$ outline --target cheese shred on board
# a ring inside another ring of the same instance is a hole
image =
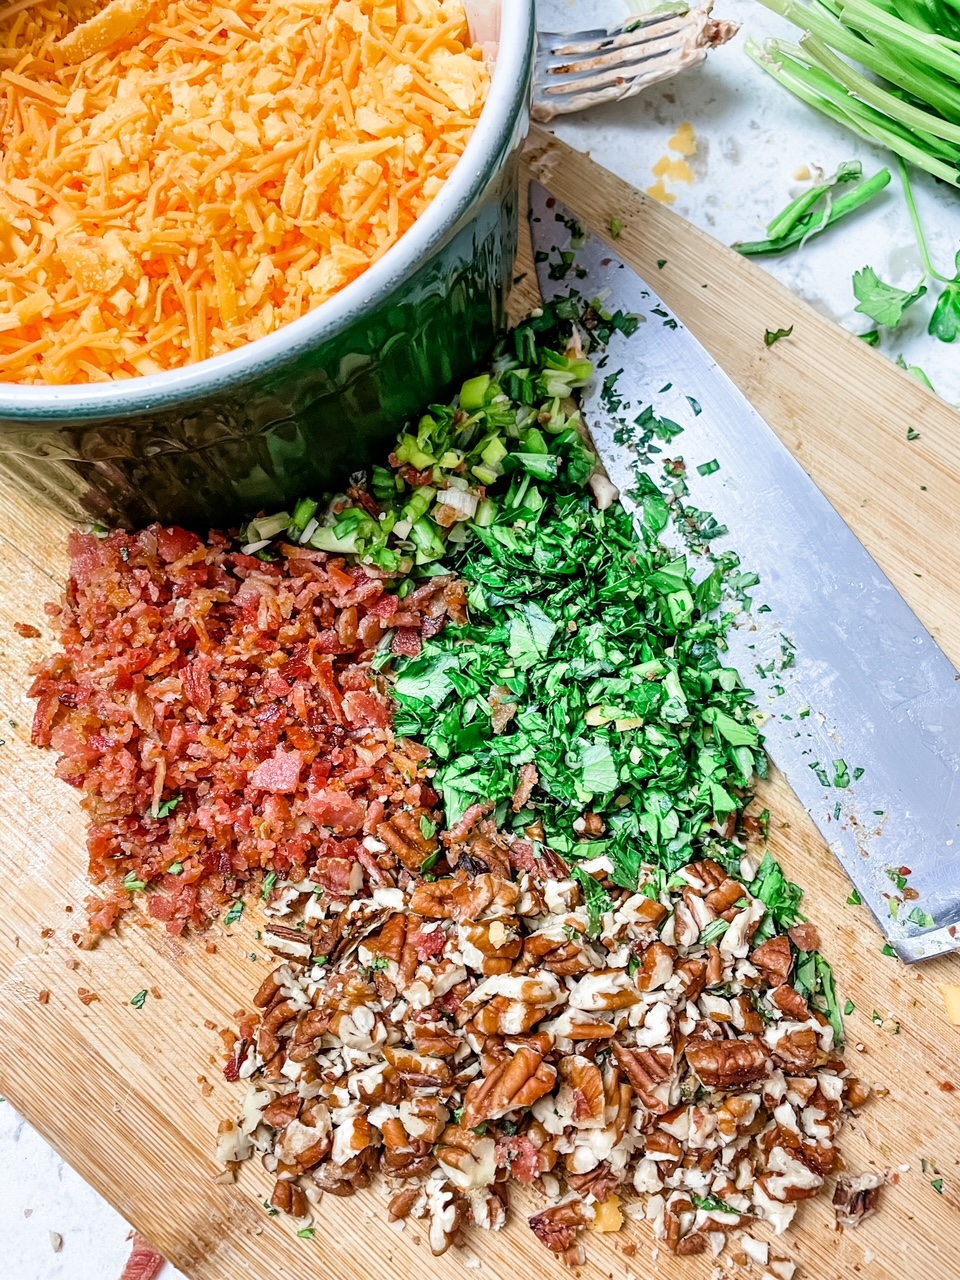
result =
[[[435,197],[468,143],[486,97],[490,77],[480,48],[471,44],[462,0],[231,0],[229,7],[204,0],[111,0],[104,6],[76,0],[0,0],[0,382],[65,384],[127,378],[173,369],[244,345],[303,315],[354,280],[397,241]]]

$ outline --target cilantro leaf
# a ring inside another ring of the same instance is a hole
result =
[[[867,315],[881,325],[892,328],[898,327],[906,310],[927,293],[926,285],[922,283],[912,291],[902,290],[880,280],[873,268],[867,266],[853,276],[853,291],[859,302],[855,310]]]

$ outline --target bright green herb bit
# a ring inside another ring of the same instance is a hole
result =
[[[233,924],[240,920],[244,910],[244,904],[242,900],[238,899],[233,903],[223,919],[223,923],[228,926]]]
[[[844,1016],[850,1016],[855,1010],[855,1005],[853,1000],[848,999],[845,1004],[844,1009]]]
[[[777,342],[792,335],[794,326],[792,325],[787,328],[781,328],[774,330],[766,329],[764,337],[765,345],[769,347],[773,345]]]
[[[142,1009],[148,996],[148,989],[142,989],[133,996],[130,1001],[130,1005],[136,1009]]]
[[[903,290],[881,281],[872,267],[867,266],[853,275],[853,291],[858,300],[855,310],[868,316],[879,324],[892,328],[898,327],[907,309],[927,293],[927,286],[922,282],[912,290]]]
[[[309,1240],[313,1239],[315,1235],[315,1228],[302,1228],[296,1232],[298,1238]]]

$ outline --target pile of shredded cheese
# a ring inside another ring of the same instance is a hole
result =
[[[490,77],[479,48],[470,45],[463,0],[139,0],[111,0],[105,7],[81,0],[0,0],[0,382],[65,384],[133,377],[183,366],[261,338],[328,299],[389,250],[436,195],[467,145],[486,97]]]

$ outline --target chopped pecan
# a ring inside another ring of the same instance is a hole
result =
[[[281,1129],[285,1127],[299,1115],[303,1100],[295,1089],[294,1091],[277,1099],[262,1110],[263,1121],[277,1129]]]
[[[871,1088],[855,1077],[850,1077],[844,1081],[843,1099],[846,1106],[853,1110],[860,1109],[869,1099],[872,1092]]]
[[[426,1215],[429,1220],[428,1241],[433,1256],[442,1256],[456,1239],[465,1218],[464,1206],[449,1183],[427,1183],[426,1194]]]
[[[805,922],[794,926],[787,931],[790,939],[799,950],[806,951],[818,951],[822,945],[816,926],[808,922]]]
[[[376,836],[394,852],[405,868],[414,873],[418,872],[426,858],[437,851],[439,843],[435,836],[426,837],[421,827],[421,819],[429,816],[427,809],[399,810],[388,820],[379,824],[376,829]]]
[[[705,900],[707,904],[718,917],[745,897],[745,891],[742,883],[728,876],[717,888],[710,891],[706,896]]]
[[[578,1233],[587,1223],[580,1200],[571,1200],[551,1207],[529,1218],[529,1225],[539,1240],[552,1252],[562,1254],[576,1244]]]
[[[455,1054],[463,1042],[462,1036],[451,1031],[443,1023],[417,1024],[414,1033],[414,1043],[417,1053],[423,1056],[447,1058]]]
[[[786,983],[793,961],[793,957],[789,939],[782,935],[768,940],[755,949],[750,956],[751,963],[765,974],[774,985],[780,985]]]
[[[842,1173],[837,1180],[833,1198],[833,1205],[838,1226],[854,1228],[877,1211],[879,1206],[880,1190],[886,1180],[884,1175],[876,1172],[870,1172],[854,1177]]]
[[[659,988],[672,976],[677,955],[676,949],[657,940],[644,950],[640,968],[636,975],[636,985],[641,992],[648,992]]]
[[[520,893],[519,887],[510,881],[501,880],[491,875],[480,875],[469,881],[446,879],[418,884],[412,894],[411,909],[429,919],[475,920],[509,914],[519,901]]]
[[[602,1076],[599,1068],[587,1058],[580,1055],[573,1055],[562,1059],[559,1065],[559,1074],[562,1084],[557,1096],[557,1109],[559,1114],[576,1128],[599,1127],[603,1125],[606,1101]]]
[[[254,1003],[257,1008],[263,1009],[268,1007],[279,993],[281,988],[281,976],[283,972],[283,965],[265,978],[254,997]]]
[[[803,996],[793,987],[788,984],[782,984],[770,992],[769,999],[792,1020],[805,1021],[810,1017],[809,1005]]]
[[[461,1190],[470,1191],[492,1184],[496,1176],[495,1142],[493,1138],[480,1135],[463,1125],[448,1125],[444,1130],[435,1149],[436,1158],[451,1182]]]
[[[669,1083],[673,1077],[675,1065],[673,1052],[671,1048],[648,1049],[629,1048],[614,1041],[612,1047],[615,1058],[627,1076],[634,1090],[647,1109],[657,1114],[665,1114],[671,1107]]]
[[[273,1005],[264,1016],[261,1022],[257,1037],[257,1049],[263,1059],[271,1059],[280,1048],[279,1033],[296,1018],[297,1010],[292,1001],[282,1000]]]
[[[510,852],[507,842],[496,832],[482,831],[473,835],[464,843],[454,847],[448,856],[451,863],[456,862],[456,869],[472,877],[488,874],[505,881],[509,880],[511,871]]]
[[[403,1188],[391,1198],[387,1210],[388,1218],[391,1222],[404,1219],[408,1216],[414,1205],[421,1194],[420,1188],[415,1186]]]
[[[276,1183],[270,1197],[270,1204],[272,1208],[298,1219],[306,1218],[309,1214],[309,1203],[303,1189],[294,1182],[287,1179],[280,1179]]]
[[[513,1057],[499,1064],[489,1076],[470,1085],[467,1091],[463,1113],[463,1125],[467,1128],[475,1128],[485,1121],[498,1118],[510,1111],[530,1106],[539,1098],[550,1092],[556,1083],[557,1073],[553,1066],[544,1062],[542,1056],[524,1045]]]
[[[572,940],[559,940],[542,931],[528,935],[523,941],[523,950],[520,964],[516,967],[521,971],[530,971],[542,967],[562,977],[577,976],[586,973],[591,969],[591,965],[580,944]]]
[[[525,808],[539,780],[539,775],[535,764],[528,763],[521,766],[520,771],[520,780],[512,798],[511,806],[514,813],[518,813]]]
[[[602,1204],[616,1191],[622,1180],[621,1176],[612,1170],[609,1161],[603,1161],[592,1170],[584,1174],[566,1173],[566,1180],[570,1187],[581,1196],[592,1196],[597,1204]]]
[[[776,1060],[787,1072],[798,1075],[810,1070],[816,1065],[819,1048],[816,1032],[811,1028],[802,1028],[787,1033],[780,1037],[773,1052]]]
[[[685,1052],[688,1063],[703,1085],[709,1089],[723,1089],[741,1087],[766,1077],[770,1070],[770,1053],[763,1041],[755,1036],[747,1036],[734,1040],[692,1040],[687,1044]]]

